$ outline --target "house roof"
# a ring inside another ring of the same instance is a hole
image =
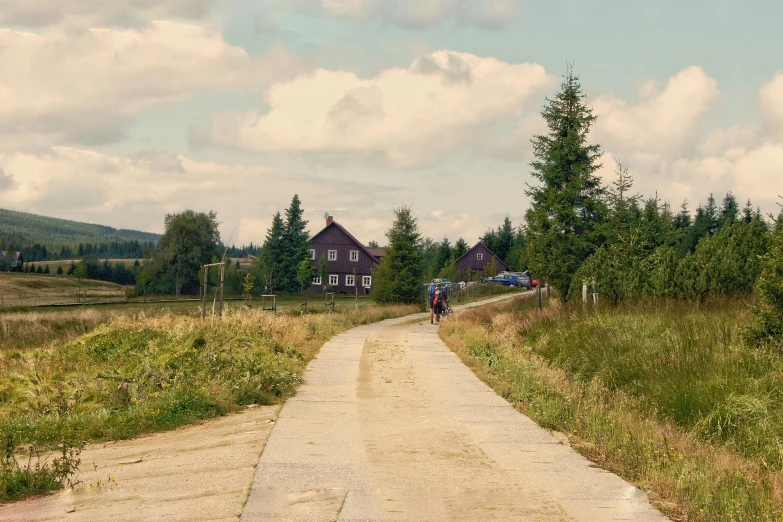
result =
[[[380,262],[377,255],[373,254],[372,250],[376,249],[369,249],[366,247],[359,241],[346,229],[341,225],[335,221],[333,221],[329,224],[311,238],[310,241],[313,241],[331,227],[336,227],[348,237],[352,241],[358,246],[368,255],[373,259],[378,262]]]
[[[385,249],[383,248],[367,248],[367,251],[370,252],[373,256],[378,258],[383,257],[387,255]]]
[[[482,242],[480,240],[479,242],[468,250],[468,251],[455,261],[455,264],[460,260],[465,257],[477,248],[479,245],[484,247],[496,260],[508,269],[508,265],[504,262]]]

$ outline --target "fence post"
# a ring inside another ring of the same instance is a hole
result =
[[[583,303],[586,303],[587,301],[588,288],[586,283],[583,283],[582,290],[582,299]]]
[[[593,295],[593,299],[594,305],[597,305],[598,301],[597,287],[596,283],[596,279],[597,278],[593,277],[592,282]]]
[[[542,290],[540,285],[539,285],[535,288],[537,288],[537,307],[539,312],[543,311],[542,310]]]

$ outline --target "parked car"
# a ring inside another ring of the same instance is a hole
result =
[[[523,288],[532,288],[532,280],[529,274],[519,274],[508,272],[502,272],[496,276],[488,279],[487,281],[493,283],[499,283],[508,286],[513,286]]]

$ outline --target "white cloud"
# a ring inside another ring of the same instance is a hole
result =
[[[265,97],[270,109],[268,113],[218,114],[214,116],[209,137],[212,143],[254,150],[328,151],[381,153],[395,166],[404,167],[433,164],[445,155],[481,138],[483,133],[498,123],[520,115],[536,95],[552,84],[552,79],[539,64],[509,64],[496,59],[446,51],[439,51],[414,61],[410,68],[390,68],[371,78],[361,78],[350,72],[322,70],[273,85]]]
[[[134,26],[147,24],[149,20],[170,19],[197,19],[202,17],[212,5],[225,0],[48,0],[0,0],[0,25],[22,27],[40,27],[63,24],[71,26],[92,27],[108,25],[121,26]]]
[[[253,57],[241,48],[229,44],[218,34],[196,25],[160,21],[139,29],[93,29],[76,34],[50,30],[40,34],[0,28],[0,71],[0,147],[6,149],[31,145],[46,146],[67,143],[97,143],[115,141],[142,110],[181,101],[200,93],[235,87],[264,85],[300,69],[295,59],[279,48],[264,57]]]
[[[44,154],[19,153],[0,155],[0,189],[4,179],[15,181],[0,191],[0,207],[122,227],[161,232],[164,214],[194,208],[199,211],[215,210],[221,223],[221,231],[226,241],[234,230],[232,243],[262,242],[273,213],[286,207],[294,193],[298,193],[304,202],[311,230],[320,230],[324,211],[329,210],[339,219],[345,216],[357,238],[376,237],[379,241],[392,219],[391,213],[380,210],[380,206],[399,206],[400,189],[394,186],[372,182],[333,181],[329,179],[256,165],[230,165],[194,160],[168,153],[148,151],[129,156],[112,156],[93,151],[58,146]],[[365,202],[371,198],[376,203],[369,208]],[[326,201],[334,208],[323,208]]]
[[[776,130],[783,130],[783,71],[778,71],[773,78],[759,89],[758,98],[759,111],[763,121]]]
[[[708,76],[701,68],[693,66],[685,69],[670,79],[661,92],[651,82],[645,86],[637,103],[633,104],[613,95],[598,96],[592,103],[594,112],[598,117],[592,133],[592,139],[618,151],[631,151],[656,155],[667,155],[680,153],[687,149],[695,135],[702,117],[716,104],[720,97],[716,81]]]
[[[601,130],[607,139],[603,144],[608,156],[623,158],[636,182],[635,188],[648,197],[656,192],[675,206],[685,199],[689,200],[692,210],[699,204],[704,204],[709,194],[714,193],[717,199],[730,190],[742,200],[747,198],[767,212],[775,210],[778,195],[783,192],[780,166],[783,162],[783,135],[777,131],[778,111],[783,105],[783,74],[779,73],[770,81],[762,85],[758,92],[759,110],[763,125],[737,125],[715,128],[699,139],[698,126],[710,103],[699,103],[699,100],[717,99],[717,87],[700,72],[691,69],[689,74],[681,73],[671,80],[665,92],[669,90],[671,103],[629,105],[622,100],[614,105],[626,108],[618,114],[628,116],[625,121],[609,108],[608,114],[615,118]],[[656,106],[658,111],[677,113],[678,106],[685,123],[661,126],[659,122],[671,120],[670,115],[656,116]],[[669,129],[674,140],[655,132],[645,133],[644,128]],[[696,106],[686,109],[688,100]],[[605,114],[599,112],[599,123]],[[688,84],[676,87],[675,82]]]

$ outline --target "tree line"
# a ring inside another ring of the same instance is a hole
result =
[[[643,201],[639,194],[631,194],[632,180],[625,165],[618,163],[616,181],[606,187],[596,173],[602,152],[599,145],[588,143],[589,131],[596,118],[585,102],[578,78],[569,70],[556,96],[547,102],[542,112],[549,132],[532,138],[535,159],[531,164],[535,185],[529,185],[527,190],[532,202],[525,215],[525,259],[534,274],[554,286],[563,301],[579,299],[584,285],[596,281],[598,294],[611,302],[646,297],[662,297],[701,300],[715,296],[756,291],[755,317],[768,326],[760,329],[770,334],[776,327],[778,339],[783,328],[783,258],[780,251],[783,212],[769,224],[749,200],[742,208],[733,194],[727,193],[719,207],[712,194],[692,217],[685,202],[676,213],[656,196]]]

